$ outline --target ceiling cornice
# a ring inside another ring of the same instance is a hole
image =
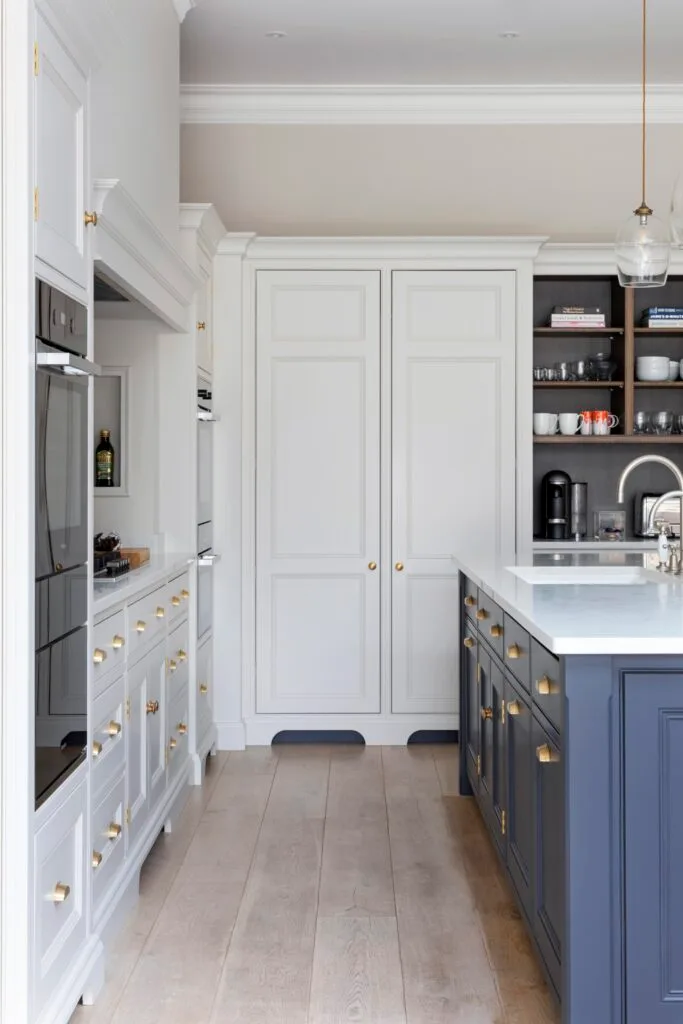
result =
[[[511,86],[444,86],[440,87],[360,86],[182,85],[181,90],[181,119],[182,123],[217,124],[397,124],[401,125],[548,124],[635,124],[640,122],[640,87],[636,85],[597,86],[539,85]],[[650,123],[683,124],[683,84],[653,85],[649,88],[648,119]]]

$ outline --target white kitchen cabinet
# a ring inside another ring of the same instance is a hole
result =
[[[378,712],[380,708],[380,499],[380,274],[374,271],[287,271],[267,271],[258,275],[257,310],[257,711],[272,713]]]
[[[165,687],[166,665],[166,645],[162,640],[128,671],[128,699],[129,716],[127,724],[128,749],[127,754],[127,784],[128,838],[129,846],[133,846],[148,820],[165,788],[165,726],[166,706]]]
[[[397,712],[457,713],[458,707],[458,626],[460,605],[458,575],[451,555],[470,552],[476,547],[496,560],[515,558],[515,273],[510,271],[395,271],[392,292],[392,565],[391,588],[392,626],[392,711]]]
[[[211,312],[212,306],[212,281],[209,276],[202,284],[198,290],[196,300],[196,355],[197,367],[210,378],[213,365],[213,337]]]
[[[84,290],[88,288],[87,230],[84,220],[88,194],[87,182],[88,80],[57,36],[41,15],[36,14],[35,94],[35,241],[37,258]]]
[[[213,707],[212,664],[213,644],[211,634],[198,646],[196,668],[196,704],[195,736],[194,749],[202,753],[211,745],[206,738],[211,731],[213,723]]]

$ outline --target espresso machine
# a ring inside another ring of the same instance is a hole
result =
[[[543,478],[541,484],[541,527],[546,540],[569,540],[571,536],[571,493],[572,481],[568,474],[558,469],[547,473]]]

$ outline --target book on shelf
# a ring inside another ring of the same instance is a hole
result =
[[[601,328],[606,327],[606,322],[604,318],[595,319],[589,318],[580,318],[572,317],[560,318],[552,317],[550,323],[550,327],[558,327],[575,326]]]
[[[643,319],[654,316],[660,316],[673,315],[677,317],[683,317],[683,306],[677,307],[670,306],[664,307],[652,306],[654,307],[648,307],[642,312],[641,316]]]
[[[676,318],[669,318],[665,319],[659,318],[650,318],[645,321],[641,321],[641,326],[649,328],[654,328],[658,327],[663,328],[683,328],[683,316]]]
[[[569,305],[555,305],[552,310],[552,315],[561,314],[590,315],[600,315],[604,316],[604,311],[601,307],[595,306]]]
[[[679,320],[683,319],[683,310],[677,315],[672,314],[660,315],[653,315],[641,317],[641,322],[651,322],[653,321],[665,324],[673,320]]]

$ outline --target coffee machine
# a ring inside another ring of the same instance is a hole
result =
[[[545,474],[541,483],[541,526],[545,539],[552,540],[570,540],[571,512],[571,480],[568,474],[558,469]]]

